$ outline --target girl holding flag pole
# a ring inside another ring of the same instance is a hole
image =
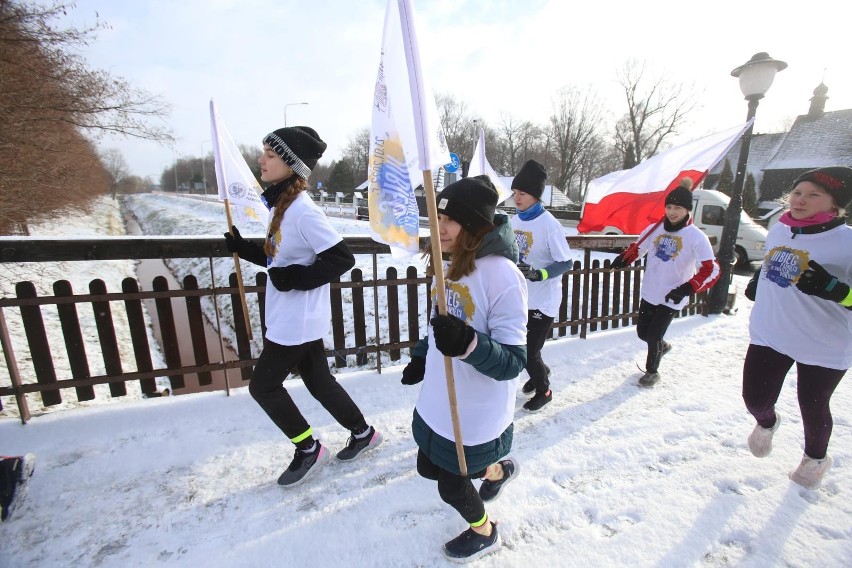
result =
[[[639,381],[640,386],[651,387],[659,381],[658,367],[661,359],[672,347],[663,338],[675,314],[687,304],[690,294],[708,290],[718,279],[720,271],[708,237],[691,222],[693,180],[685,176],[676,187],[667,194],[665,201],[665,215],[661,221],[644,229],[640,235],[639,240],[617,256],[611,264],[611,269],[619,269],[629,265],[646,254],[648,258],[642,285],[637,331],[639,338],[647,343],[646,369]]]
[[[262,194],[261,199],[271,211],[267,241],[263,248],[242,238],[235,226],[225,236],[228,250],[253,263],[268,267],[269,283],[266,288],[264,345],[249,385],[250,394],[278,427],[296,447],[293,460],[277,481],[281,486],[294,486],[303,482],[328,456],[328,451],[313,435],[313,430],[282,385],[290,369],[297,369],[307,389],[339,423],[351,432],[347,445],[337,455],[338,460],[349,461],[381,443],[382,435],[366,422],[360,410],[329,370],[322,339],[328,332],[330,319],[329,284],[354,266],[355,260],[345,243],[305,191],[311,171],[327,146],[310,127],[299,126],[278,129],[263,138],[263,152],[259,159],[262,181],[272,184]]]
[[[517,387],[516,379],[526,364],[526,331],[527,301],[525,280],[517,267],[517,246],[507,216],[495,213],[498,195],[487,175],[463,179],[447,186],[436,198],[441,249],[450,256],[445,283],[447,314],[432,317],[428,335],[414,347],[411,361],[403,373],[403,384],[423,383],[414,411],[412,433],[418,446],[417,471],[423,478],[437,481],[440,497],[463,517],[470,528],[443,546],[445,555],[455,561],[469,561],[495,551],[501,543],[496,526],[485,511],[485,503],[496,499],[506,484],[519,474],[519,466],[513,458],[506,458],[512,446],[514,404]],[[461,473],[455,445],[447,383],[444,370],[444,357],[452,357],[452,364],[468,475]],[[483,478],[479,491],[473,486],[472,478]],[[433,281],[432,298],[438,295]]]

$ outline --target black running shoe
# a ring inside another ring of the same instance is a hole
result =
[[[667,354],[672,348],[671,344],[665,341],[662,341],[661,356],[661,357]]]
[[[4,457],[0,458],[0,467],[2,471],[0,491],[0,521],[6,521],[22,503],[28,492],[28,482],[34,471],[35,463],[35,454],[27,454],[26,456]]]
[[[528,379],[524,384],[522,388],[522,394],[527,395],[534,394],[536,387],[532,379]],[[547,378],[549,379],[551,375],[551,370],[549,366],[545,365]]]
[[[492,534],[488,537],[479,534],[471,528],[463,532],[462,534],[445,544],[443,549],[446,557],[453,562],[463,563],[472,561],[498,550],[501,546],[501,542],[496,525],[492,522]]]
[[[346,447],[336,454],[337,459],[343,461],[349,461],[355,459],[363,453],[372,449],[379,445],[383,440],[381,433],[370,426],[368,434],[361,438],[356,438],[353,434],[349,438]]]
[[[639,379],[638,384],[641,386],[646,387],[650,387],[655,385],[660,379],[659,373],[655,372],[647,372]]]
[[[292,487],[300,484],[306,480],[310,475],[318,469],[322,462],[327,461],[328,457],[328,450],[317,441],[317,448],[312,452],[304,452],[297,448],[293,459],[286,471],[282,473],[278,480],[278,484],[283,486]]]
[[[537,392],[532,398],[523,405],[524,410],[531,413],[540,411],[543,407],[551,402],[552,398],[552,391],[549,390],[544,393]]]
[[[515,478],[519,473],[519,466],[515,460],[511,457],[499,462],[503,469],[503,478],[497,481],[484,480],[479,489],[479,494],[483,502],[490,502],[496,500],[501,492],[504,486]]]

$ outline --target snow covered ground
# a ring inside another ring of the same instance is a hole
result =
[[[778,404],[784,418],[771,456],[760,460],[751,456],[745,442],[754,424],[741,403],[740,383],[750,303],[740,296],[738,315],[687,318],[674,321],[667,337],[674,347],[661,364],[662,381],[652,390],[635,386],[645,349],[631,328],[548,342],[543,353],[553,372],[554,402],[538,415],[517,412],[514,451],[522,473],[487,510],[499,523],[504,549],[478,562],[479,566],[852,566],[852,390],[847,379],[834,394],[835,431],[829,449],[835,464],[818,491],[805,490],[786,479],[801,457],[803,438],[795,393],[796,374],[791,372]],[[249,397],[247,389],[135,401],[44,414],[23,425],[15,418],[0,419],[0,453],[36,453],[37,464],[27,500],[13,519],[0,525],[0,566],[353,566],[447,566],[440,545],[465,529],[462,519],[439,499],[434,483],[417,477],[409,423],[418,388],[400,385],[401,365],[378,373],[362,370],[339,375],[341,381],[386,439],[383,445],[355,463],[328,462],[307,484],[287,491],[274,482],[292,458],[292,447]],[[325,444],[337,451],[349,435],[310,397],[297,379],[285,383]],[[742,291],[745,277],[737,276]]]

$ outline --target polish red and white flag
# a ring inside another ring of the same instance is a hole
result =
[[[589,184],[578,229],[579,233],[602,232],[606,233],[614,228],[625,234],[638,234],[651,223],[660,220],[665,211],[665,197],[685,177],[692,178],[695,188],[703,180],[707,173],[731,148],[751,124],[751,120],[735,127],[706,136],[658,154],[627,170],[616,171],[595,179]]]

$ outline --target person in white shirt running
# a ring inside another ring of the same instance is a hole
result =
[[[665,216],[662,221],[643,230],[638,241],[639,245],[629,247],[612,262],[611,267],[617,269],[628,265],[644,255],[648,255],[641,291],[641,298],[637,328],[638,337],[647,343],[647,352],[645,373],[639,380],[639,386],[652,387],[661,379],[658,370],[661,358],[672,348],[663,338],[675,314],[687,304],[690,294],[704,291],[713,286],[719,277],[720,270],[708,238],[703,232],[692,224],[691,213],[693,207],[692,180],[686,176],[665,198]]]
[[[522,406],[527,412],[537,412],[552,400],[550,377],[551,371],[542,358],[541,352],[562,301],[562,282],[560,276],[571,268],[573,263],[562,225],[543,205],[540,200],[545,187],[547,174],[543,165],[534,160],[528,160],[521,168],[512,182],[513,199],[518,213],[510,219],[519,249],[520,267],[528,282],[527,364],[526,369],[530,379],[522,386],[522,393],[534,396]]]
[[[791,480],[807,488],[816,489],[832,464],[827,452],[833,425],[830,402],[833,393],[852,363],[852,228],[845,223],[846,208],[852,203],[852,168],[838,166],[820,168],[803,173],[795,181],[787,199],[790,208],[769,231],[763,264],[747,287],[746,294],[754,303],[749,322],[750,342],[744,362],[742,395],[747,409],[757,421],[748,440],[749,450],[757,457],[766,457],[771,453],[773,435],[781,423],[775,407],[787,374],[795,362],[797,370],[797,394],[804,432],[804,453],[799,465],[790,475]]]
[[[496,499],[508,483],[519,475],[518,461],[507,456],[512,447],[514,407],[517,389],[517,377],[526,363],[525,345],[527,306],[526,284],[517,266],[517,248],[507,215],[495,212],[498,195],[488,176],[477,176],[449,184],[437,197],[438,222],[442,250],[450,256],[445,282],[447,315],[432,315],[427,335],[413,349],[412,360],[403,372],[403,384],[422,383],[412,422],[412,433],[418,447],[417,470],[422,477],[436,481],[440,497],[457,511],[470,527],[443,547],[445,555],[455,561],[469,561],[497,550],[501,543],[497,528],[485,511],[485,503]],[[457,408],[468,475],[462,477],[456,451],[444,362],[445,357],[451,357],[458,404]],[[472,478],[484,479],[478,491],[474,486]],[[434,279],[432,286],[433,310],[437,299]]]
[[[282,487],[299,485],[328,458],[328,451],[313,435],[313,430],[283,386],[290,369],[296,369],[310,394],[343,426],[351,432],[347,446],[336,454],[339,460],[351,460],[381,443],[382,435],[366,422],[359,408],[329,370],[323,340],[329,329],[331,318],[329,291],[331,283],[355,265],[355,259],[345,243],[330,224],[323,211],[313,202],[305,191],[311,171],[327,147],[311,127],[297,126],[275,130],[263,139],[263,152],[259,159],[262,181],[271,184],[262,194],[261,199],[271,211],[268,234],[264,247],[242,238],[235,226],[225,236],[228,250],[244,259],[267,268],[269,280],[265,295],[265,333],[263,350],[258,359],[249,386],[249,392],[271,419],[295,446],[294,459],[277,480]]]

